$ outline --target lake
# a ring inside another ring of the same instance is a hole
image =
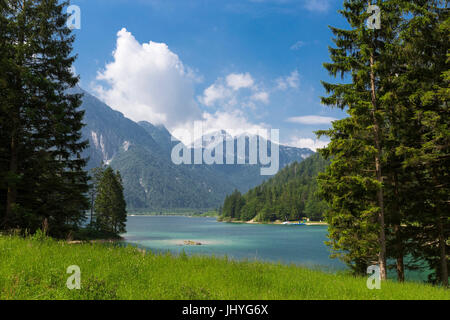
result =
[[[261,260],[288,264],[292,263],[309,267],[332,271],[346,269],[345,265],[338,260],[329,258],[330,253],[329,249],[324,243],[327,239],[327,226],[300,226],[240,224],[216,222],[216,218],[197,218],[174,216],[128,216],[127,233],[123,235],[127,242],[154,251],[179,253],[183,250],[188,254],[198,254],[224,256],[235,259]],[[193,246],[182,245],[185,240],[200,242],[205,245]]]

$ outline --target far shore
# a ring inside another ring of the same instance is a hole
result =
[[[283,221],[279,220],[271,222],[260,222],[252,220],[248,221],[231,220],[229,221],[223,220],[225,221],[219,221],[222,222],[228,223],[247,224],[259,224],[278,225],[283,225]],[[329,224],[325,222],[305,222],[305,225],[308,226],[326,226]],[[296,223],[299,221],[288,221],[288,222],[292,223]]]
[[[128,216],[136,216],[145,217],[143,216],[152,217],[179,217],[202,218],[217,218],[218,222],[228,223],[245,224],[257,224],[278,225],[283,225],[283,221],[278,220],[271,222],[260,222],[252,220],[248,221],[234,220],[220,220],[218,216],[210,216],[194,215],[172,214],[128,214]],[[328,223],[320,221],[306,222],[304,224],[307,226],[328,226]],[[287,221],[293,223],[298,223],[298,219],[297,221]]]

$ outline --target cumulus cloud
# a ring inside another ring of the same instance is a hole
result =
[[[265,91],[261,91],[256,93],[251,96],[251,100],[256,101],[263,102],[261,103],[268,104],[269,102],[269,94]]]
[[[220,83],[216,83],[205,89],[203,96],[199,97],[199,101],[206,106],[211,107],[218,101],[224,101],[232,98],[233,94],[231,90],[222,84]]]
[[[251,75],[248,73],[243,74],[243,73],[239,74],[234,73],[230,74],[226,77],[226,82],[228,86],[229,87],[236,91],[243,88],[250,88],[254,85],[254,81]]]
[[[248,73],[232,73],[223,78],[218,78],[214,83],[204,90],[203,94],[198,97],[198,101],[202,104],[208,107],[219,107],[227,109],[242,107],[249,107],[255,110],[256,106],[255,103],[269,104],[270,96],[268,92],[261,89],[256,85],[252,76]]]
[[[284,91],[290,88],[294,88],[295,89],[299,87],[299,73],[297,70],[293,70],[290,75],[285,77],[281,77],[275,80],[277,89],[280,90]]]
[[[102,100],[116,110],[120,111],[127,117],[135,121],[145,120],[155,124],[165,124],[169,129],[187,120],[200,119],[202,115],[194,97],[194,85],[196,78],[193,72],[183,64],[177,55],[170,50],[166,44],[153,42],[141,44],[135,39],[133,35],[124,28],[118,32],[116,48],[113,54],[113,61],[107,64],[104,69],[98,73],[94,89]]]
[[[305,116],[293,117],[289,118],[286,120],[287,122],[303,124],[308,125],[324,125],[329,124],[333,121],[338,120],[336,119],[331,117],[319,116],[315,115],[311,115],[309,116]]]
[[[299,148],[307,148],[315,152],[319,149],[326,147],[330,142],[331,141],[326,141],[324,140],[307,138],[297,137],[292,137],[290,141],[285,144],[287,145]]]

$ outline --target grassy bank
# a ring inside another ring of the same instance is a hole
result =
[[[220,258],[197,256],[193,257],[145,253],[131,247],[125,248],[102,244],[94,244],[70,245],[66,243],[40,237],[23,239],[18,237],[0,236],[0,299],[248,299],[252,300],[275,299],[450,299],[450,291],[425,285],[411,283],[401,284],[389,282],[383,283],[381,290],[367,290],[365,278],[356,278],[345,274],[333,275],[298,267],[256,262],[238,262]],[[68,275],[65,270],[72,265],[78,265],[81,269],[81,290],[70,290],[65,287]]]

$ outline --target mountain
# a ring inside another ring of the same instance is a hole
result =
[[[122,113],[115,111],[95,97],[77,87],[73,92],[84,94],[81,108],[85,110],[83,137],[88,140],[90,146],[85,152],[84,156],[89,157],[88,169],[99,166],[104,163],[120,171],[123,179],[125,196],[129,209],[149,209],[153,210],[182,208],[201,209],[216,208],[221,204],[226,196],[236,189],[244,192],[266,180],[267,176],[260,176],[260,165],[175,165],[170,158],[173,147],[179,143],[164,126],[158,126],[144,121],[137,123],[125,117]],[[313,154],[312,150],[280,146],[280,168],[295,161],[301,161]],[[229,139],[231,137],[225,132],[221,132]],[[246,158],[248,153],[248,148],[246,148]]]
[[[142,122],[138,122],[139,125],[146,130],[146,131],[154,140],[164,152],[168,155],[170,155],[172,149],[175,145],[179,143],[179,141],[173,138],[173,137],[170,133],[165,127],[161,125],[155,126],[150,123],[145,121],[140,121]]]

